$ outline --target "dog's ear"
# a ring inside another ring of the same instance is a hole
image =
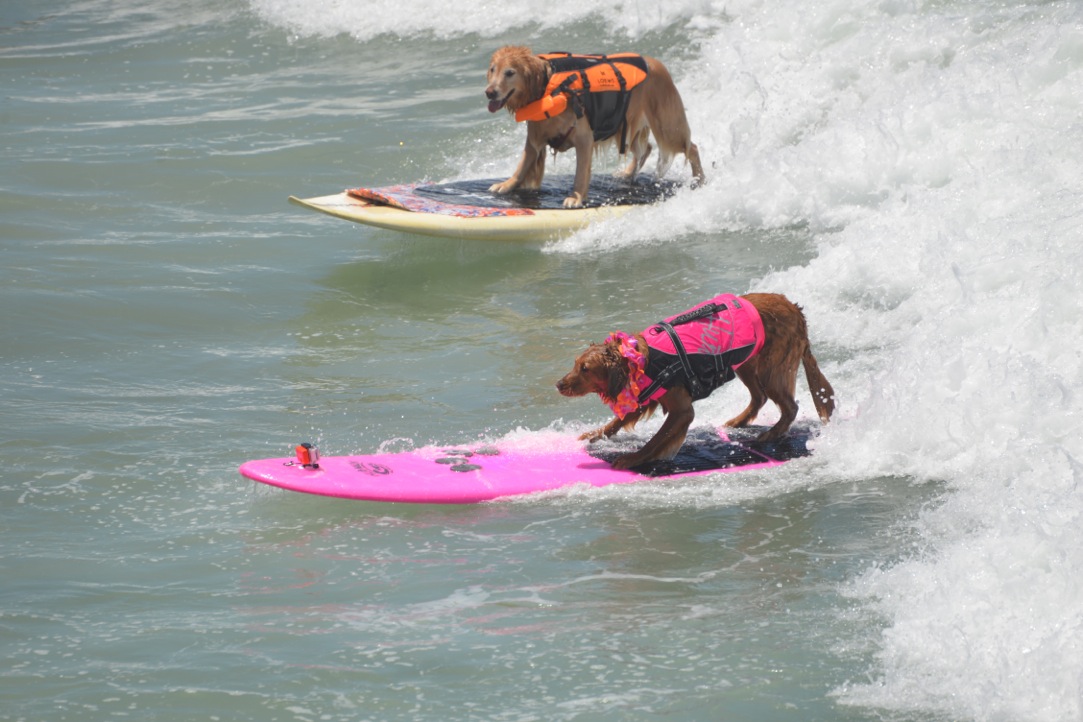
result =
[[[610,342],[605,345],[605,363],[608,375],[607,390],[608,399],[616,399],[629,382],[628,360],[620,352],[619,342]]]
[[[529,103],[542,97],[548,80],[546,69],[546,62],[528,52],[521,60],[519,71],[522,75],[525,86],[527,98],[523,104]]]

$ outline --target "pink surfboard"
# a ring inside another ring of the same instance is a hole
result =
[[[794,428],[785,440],[764,446],[751,441],[762,429],[693,429],[680,453],[672,460],[652,463],[633,470],[614,470],[607,460],[636,447],[622,447],[606,442],[590,446],[570,436],[454,447],[434,446],[398,453],[320,457],[316,466],[304,465],[298,457],[277,458],[249,461],[240,466],[241,475],[265,484],[306,493],[357,500],[414,503],[472,503],[550,490],[577,484],[598,486],[772,467],[809,454],[806,444],[810,434],[808,429]]]

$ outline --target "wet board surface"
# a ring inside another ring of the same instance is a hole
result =
[[[702,428],[693,430],[679,454],[672,460],[655,462],[633,470],[614,470],[608,461],[646,441],[640,438],[630,445],[605,442],[589,445],[570,436],[528,446],[510,443],[454,447],[431,446],[406,452],[322,457],[317,468],[304,468],[292,457],[248,461],[239,468],[242,475],[258,482],[305,493],[359,500],[416,503],[473,503],[555,489],[576,484],[602,486],[771,467],[811,454],[806,445],[813,432],[808,428],[795,426],[783,441],[761,445],[753,440],[765,427],[738,430]]]
[[[568,235],[594,222],[619,216],[638,206],[660,202],[673,195],[681,187],[676,182],[655,180],[652,176],[641,175],[633,182],[602,176],[593,177],[586,205],[578,209],[566,209],[561,205],[573,185],[573,176],[558,176],[547,178],[540,189],[516,191],[506,195],[495,195],[487,189],[499,179],[478,179],[435,184],[417,183],[367,188],[354,188],[332,195],[303,199],[291,195],[289,202],[336,217],[380,228],[440,237],[509,241],[544,241]]]

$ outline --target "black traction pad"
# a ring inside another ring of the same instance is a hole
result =
[[[722,439],[716,430],[709,428],[694,429],[690,431],[684,445],[673,459],[657,461],[635,467],[635,471],[649,477],[667,476],[696,471],[704,471],[754,465],[775,461],[785,461],[811,455],[806,443],[814,435],[812,429],[798,426],[792,427],[787,436],[776,442],[759,443],[754,439],[769,427],[763,426],[739,429],[724,429],[730,440]],[[591,456],[610,462],[619,456],[639,448],[646,441],[638,438],[634,444],[624,443],[620,445],[608,443],[603,447],[589,451]]]

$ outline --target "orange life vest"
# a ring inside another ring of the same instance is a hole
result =
[[[544,54],[537,56],[549,63],[551,75],[542,97],[515,112],[516,121],[540,121],[561,114],[571,105],[578,118],[586,114],[596,141],[605,140],[622,128],[631,90],[648,76],[648,67],[644,57],[633,53],[621,53],[609,55],[574,55],[564,52]],[[621,153],[625,152],[625,140],[622,132]]]

